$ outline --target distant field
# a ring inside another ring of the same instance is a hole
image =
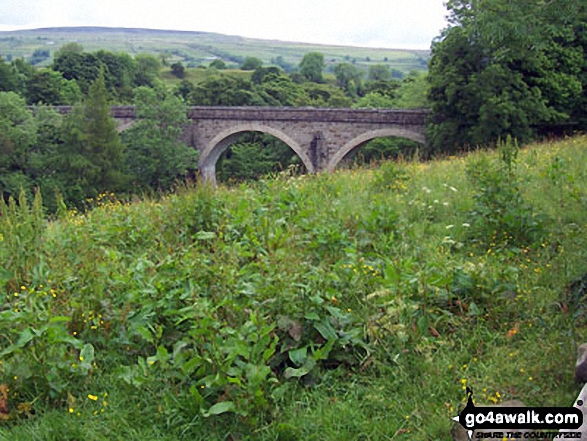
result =
[[[237,67],[246,56],[256,56],[268,64],[277,57],[281,56],[284,62],[296,67],[307,52],[317,51],[323,53],[328,66],[344,62],[353,62],[360,67],[367,69],[370,64],[385,64],[392,68],[405,73],[415,70],[426,70],[429,51],[365,48],[308,44],[254,39],[210,33],[112,28],[81,28],[51,28],[20,31],[0,32],[0,56],[7,59],[22,57],[29,60],[36,49],[50,50],[51,57],[63,45],[70,42],[80,43],[88,51],[104,49],[116,52],[126,52],[133,55],[140,53],[152,53],[164,56],[169,63],[180,61],[189,66],[207,65],[215,59],[220,58],[230,66]],[[52,59],[48,59],[41,64],[49,64]]]

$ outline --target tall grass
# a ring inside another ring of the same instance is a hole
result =
[[[451,421],[465,397],[464,386],[473,386],[477,402],[490,403],[517,397],[532,405],[569,406],[577,392],[572,373],[574,350],[586,338],[582,293],[572,293],[571,283],[586,273],[587,182],[585,172],[587,137],[575,137],[561,142],[534,145],[518,152],[511,142],[496,153],[481,152],[430,163],[409,162],[387,163],[374,170],[357,169],[326,175],[293,177],[283,174],[232,189],[186,188],[160,201],[120,202],[112,195],[101,195],[99,206],[89,213],[61,213],[59,220],[44,221],[39,198],[32,205],[24,199],[0,208],[0,282],[5,301],[1,311],[0,438],[12,439],[450,439]]]

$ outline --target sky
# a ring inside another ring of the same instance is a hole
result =
[[[210,32],[256,38],[312,43],[388,48],[429,49],[431,41],[446,26],[444,0],[99,0],[0,0],[0,31],[49,27],[78,26],[97,26],[177,30]]]

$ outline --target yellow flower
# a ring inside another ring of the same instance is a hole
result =
[[[88,398],[91,400],[96,401],[98,400],[98,397],[94,395],[90,394],[88,394]]]

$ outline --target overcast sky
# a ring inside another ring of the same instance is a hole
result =
[[[407,48],[428,49],[431,41],[445,26],[446,11],[443,0],[99,0],[0,0],[0,30],[32,29],[41,27],[82,26],[130,27],[213,32],[257,38],[317,43],[394,48]]]

